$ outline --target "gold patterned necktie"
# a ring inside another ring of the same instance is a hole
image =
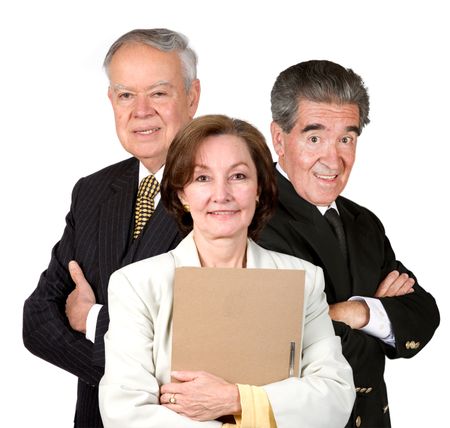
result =
[[[147,222],[155,210],[154,198],[160,190],[160,186],[156,178],[151,173],[141,181],[138,192],[135,210],[135,224],[133,236],[133,240],[137,238],[144,228]]]

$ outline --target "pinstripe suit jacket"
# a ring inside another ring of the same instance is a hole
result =
[[[23,337],[25,346],[35,355],[70,372],[79,378],[75,427],[102,427],[98,406],[98,384],[104,370],[104,346],[103,337],[109,325],[107,294],[108,281],[112,272],[129,263],[166,252],[175,247],[181,239],[176,224],[160,203],[140,237],[135,242],[131,239],[133,227],[133,209],[138,186],[138,176],[139,162],[132,157],[79,180],[73,189],[71,209],[66,218],[66,225],[62,238],[54,247],[48,269],[42,273],[37,287],[24,304]],[[95,344],[86,339],[84,335],[72,330],[65,315],[65,303],[68,295],[74,288],[67,266],[71,259],[78,261],[94,291],[97,302],[104,305],[99,314],[97,325]]]

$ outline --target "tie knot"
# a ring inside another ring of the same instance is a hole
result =
[[[159,192],[160,188],[159,182],[157,180],[154,176],[155,175],[150,174],[141,181],[138,192],[138,198],[145,197],[150,199],[154,199],[154,198],[157,194]]]
[[[325,217],[329,222],[330,223],[334,225],[337,224],[342,224],[342,222],[338,213],[335,208],[329,208],[325,213]]]

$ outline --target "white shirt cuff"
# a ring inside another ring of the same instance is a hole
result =
[[[86,322],[86,338],[92,342],[95,343],[95,339],[96,327],[99,311],[100,311],[103,305],[99,304],[94,304],[89,311]]]
[[[353,296],[348,300],[354,300],[365,301],[369,308],[370,313],[368,324],[360,329],[360,330],[381,340],[388,345],[395,347],[395,337],[392,330],[392,325],[388,316],[380,300],[376,298],[357,296]]]

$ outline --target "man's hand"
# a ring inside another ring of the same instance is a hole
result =
[[[86,322],[89,311],[96,302],[95,296],[91,287],[85,278],[82,270],[75,260],[70,261],[68,266],[71,277],[75,284],[75,289],[71,292],[67,298],[65,312],[70,324],[73,329],[82,333],[86,333]]]
[[[351,300],[329,305],[329,314],[332,320],[337,321],[343,322],[348,325],[353,329],[359,329],[367,325],[369,321],[370,317],[370,311],[368,306],[365,301]]]
[[[387,275],[385,279],[381,282],[374,296],[378,298],[383,297],[401,296],[407,294],[414,292],[413,285],[415,284],[415,280],[409,277],[406,273],[400,274],[398,271],[394,270]]]
[[[172,373],[172,377],[181,382],[179,383],[170,383],[161,386],[160,404],[178,413],[186,416],[193,420],[204,421],[213,420],[221,416],[227,415],[240,414],[241,412],[239,391],[237,386],[209,373],[200,371],[177,371]],[[171,403],[171,398],[174,403]]]

